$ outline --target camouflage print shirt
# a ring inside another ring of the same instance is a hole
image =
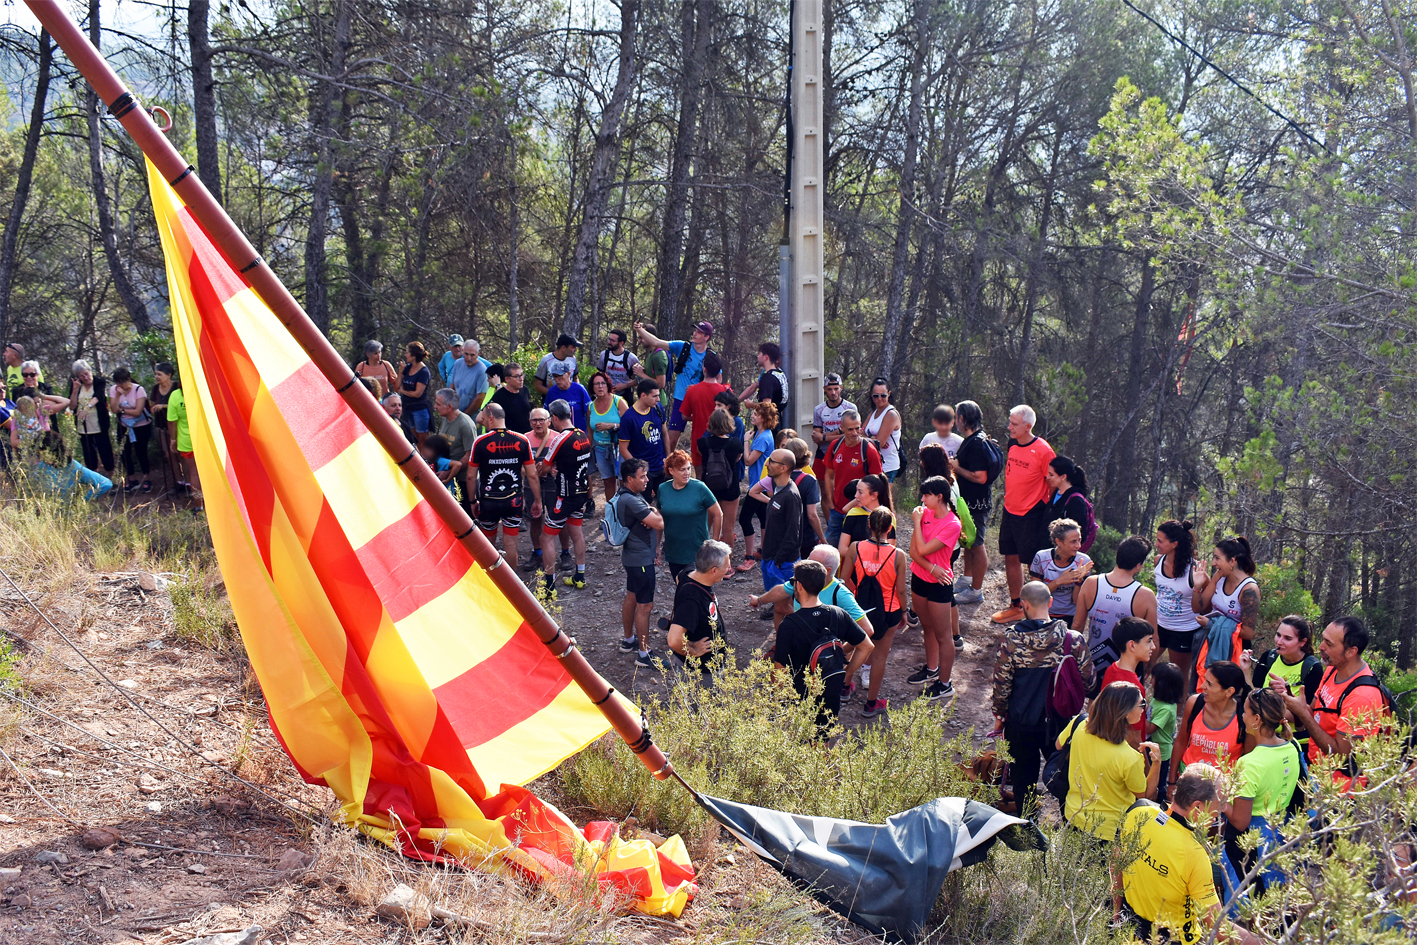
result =
[[[994,713],[1001,718],[1006,717],[1016,675],[1028,669],[1047,669],[1050,685],[1053,671],[1066,655],[1073,655],[1077,661],[1084,686],[1090,691],[1094,684],[1095,672],[1084,635],[1069,631],[1064,620],[1039,620],[1031,619],[1022,621],[1006,630],[997,655],[993,681],[992,705]],[[1065,653],[1065,636],[1071,636],[1071,651]]]

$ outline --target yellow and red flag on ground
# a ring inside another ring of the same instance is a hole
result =
[[[150,189],[165,255],[174,335],[212,538],[241,636],[266,698],[273,728],[303,778],[334,790],[346,822],[413,857],[453,857],[466,865],[511,869],[541,879],[595,871],[601,887],[619,890],[642,912],[678,915],[696,890],[687,852],[677,836],[656,849],[647,841],[621,841],[607,823],[581,830],[522,786],[607,732],[609,725],[267,307],[224,259],[174,191],[149,162]]]

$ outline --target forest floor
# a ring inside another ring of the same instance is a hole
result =
[[[21,588],[0,581],[0,625],[13,643],[14,659],[0,670],[20,677],[27,705],[0,708],[0,943],[119,942],[178,943],[463,941],[712,942],[733,925],[733,940],[865,942],[868,937],[824,910],[743,851],[730,847],[699,850],[701,894],[678,921],[620,915],[601,907],[570,909],[546,892],[501,878],[421,866],[293,809],[333,812],[331,792],[301,783],[270,731],[260,691],[239,644],[212,650],[177,636],[163,580],[138,571],[79,571],[56,590],[15,572]],[[597,524],[587,521],[589,588],[560,590],[558,610],[593,664],[621,690],[635,695],[662,691],[663,679],[617,650],[623,582],[617,551],[604,545]],[[954,668],[955,701],[950,730],[984,732],[993,725],[987,697],[999,632],[988,616],[1003,604],[1002,573],[996,567],[988,576],[984,603],[962,609],[961,629],[967,643]],[[747,595],[762,592],[759,570],[721,585],[718,594],[730,641],[744,659],[768,638],[772,627],[747,606]],[[377,916],[375,906],[401,881],[464,918],[458,923]],[[885,694],[896,707],[919,694],[903,680],[922,659],[920,631],[906,629],[891,650]],[[859,696],[842,711],[846,726],[888,724],[888,716],[863,721]],[[654,618],[668,614],[673,594],[666,568],[657,589]],[[742,913],[748,893],[757,911],[746,931]],[[554,773],[535,786],[555,796]]]

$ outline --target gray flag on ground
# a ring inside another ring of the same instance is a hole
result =
[[[983,861],[997,839],[1016,850],[1045,850],[1046,839],[1032,822],[1005,814],[988,805],[958,797],[943,797],[889,817],[883,825],[791,814],[697,794],[698,802],[743,844],[821,902],[863,928],[894,941],[914,943],[922,932],[948,872]]]

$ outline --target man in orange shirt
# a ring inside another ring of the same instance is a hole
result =
[[[690,435],[692,463],[697,477],[702,477],[702,459],[697,441],[707,430],[708,420],[716,406],[715,397],[721,392],[730,390],[729,386],[723,383],[721,358],[717,353],[710,351],[705,354],[703,362],[703,380],[688,387],[681,406],[681,415],[688,421],[692,428]]]
[[[1310,733],[1309,755],[1313,761],[1326,754],[1350,755],[1355,741],[1378,732],[1390,711],[1388,697],[1362,655],[1369,642],[1369,632],[1361,619],[1345,615],[1328,624],[1321,636],[1319,649],[1326,666],[1320,685],[1310,701],[1302,686],[1284,696],[1285,705],[1298,723]],[[1350,766],[1334,771],[1334,782],[1346,790],[1357,771]]]
[[[1025,617],[1020,598],[1023,581],[1023,560],[1031,561],[1038,550],[1046,546],[1045,531],[1049,489],[1045,477],[1049,464],[1056,454],[1045,440],[1032,434],[1037,414],[1029,405],[1020,405],[1011,409],[1008,426],[1010,442],[1004,474],[1005,484],[1004,512],[1000,527],[999,552],[1004,556],[1010,600],[1009,608],[992,615],[993,622],[1000,624],[1016,623]]]

